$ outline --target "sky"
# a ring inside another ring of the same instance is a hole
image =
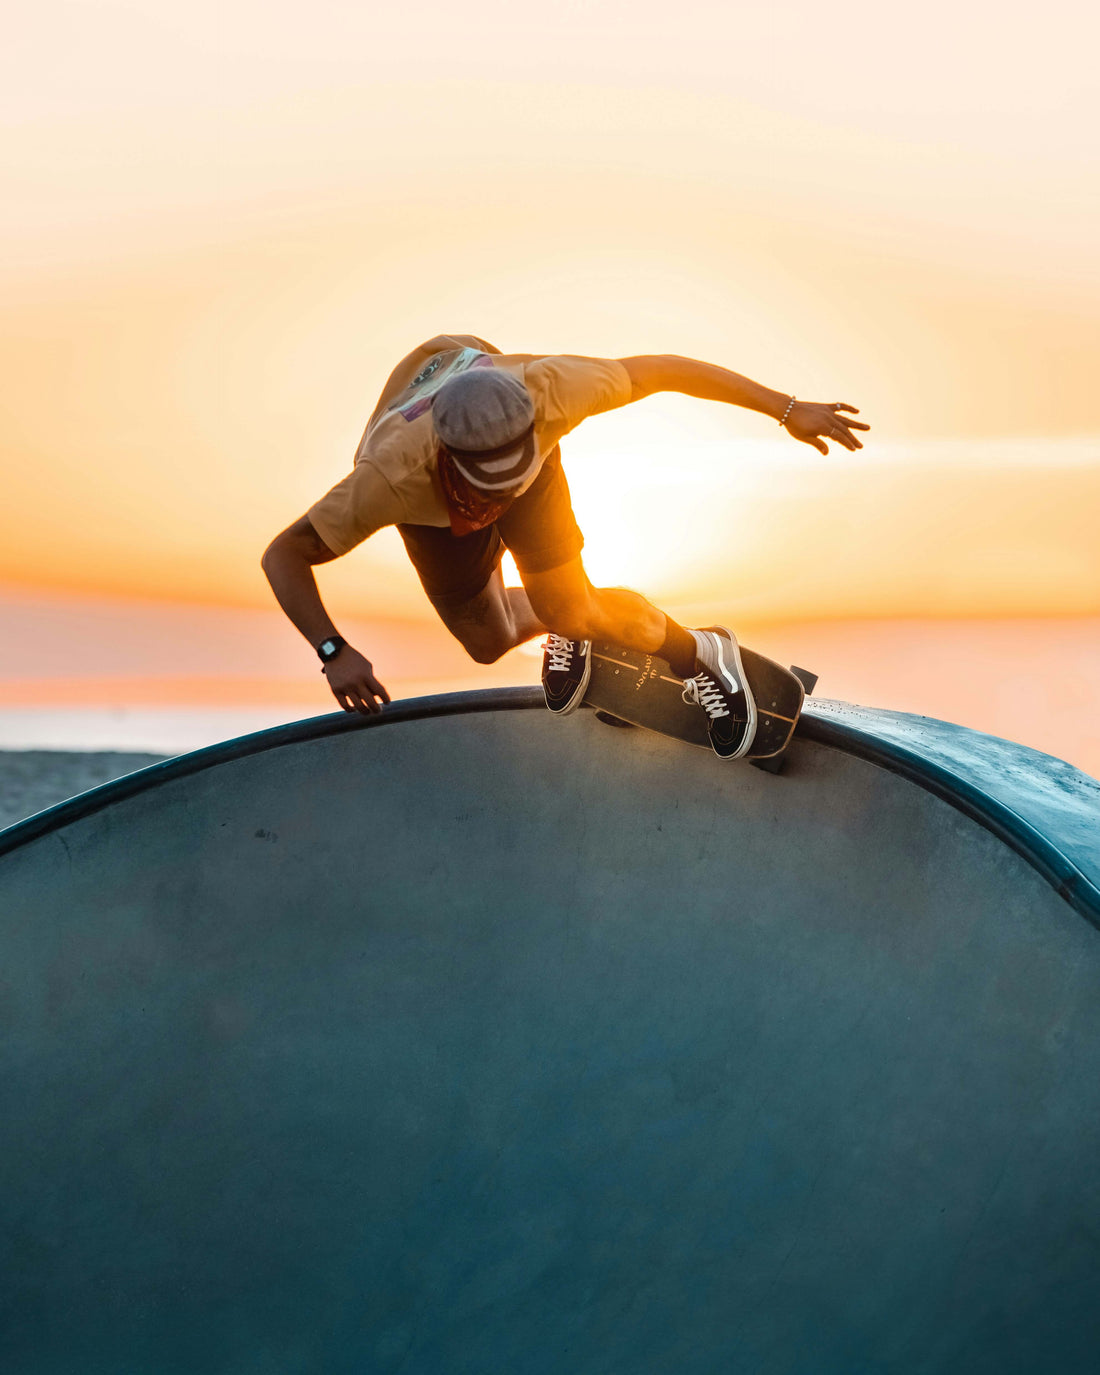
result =
[[[913,11],[871,3],[676,4],[443,5],[98,2],[44,1],[10,20],[0,64],[0,376],[0,590],[258,610],[272,605],[258,562],[268,541],[346,473],[365,420],[393,363],[437,331],[475,332],[505,350],[618,356],[673,352],[720,364],[805,399],[852,401],[874,427],[862,453],[818,455],[757,414],[665,394],[584,423],[562,446],[595,580],[633,585],[674,609],[719,608],[739,624],[901,617],[1094,617],[1100,614],[1100,425],[1093,400],[1100,353],[1100,127],[1094,63],[1100,20],[1084,2],[1030,7],[932,1]],[[431,613],[391,531],[319,572],[333,614],[426,627]],[[194,666],[169,654],[161,671],[184,677]]]

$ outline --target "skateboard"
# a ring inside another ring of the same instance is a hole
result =
[[[598,718],[608,724],[641,726],[710,750],[706,713],[699,706],[682,701],[683,684],[663,658],[604,642],[595,642],[592,647],[592,669],[583,704],[595,709]],[[757,707],[758,723],[748,761],[771,772],[779,773],[806,695],[812,692],[818,677],[805,669],[787,668],[741,645],[740,656]]]

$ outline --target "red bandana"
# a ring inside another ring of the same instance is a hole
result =
[[[512,503],[513,497],[494,498],[478,490],[460,473],[449,453],[441,447],[437,455],[437,467],[441,485],[449,514],[451,530],[457,536],[467,535],[495,523]]]

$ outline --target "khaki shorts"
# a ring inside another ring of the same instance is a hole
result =
[[[542,573],[577,558],[585,543],[573,513],[567,481],[561,465],[560,449],[556,446],[546,459],[538,478],[493,525],[464,536],[455,536],[449,528],[401,523],[397,528],[429,599],[442,604],[460,604],[475,598],[489,582],[506,549],[512,553],[520,573]]]

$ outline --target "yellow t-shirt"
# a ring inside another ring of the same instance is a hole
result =
[[[436,469],[437,441],[431,418],[431,399],[445,380],[468,367],[493,366],[507,370],[526,384],[535,408],[535,436],[541,458],[549,455],[564,436],[586,417],[629,403],[633,387],[625,367],[618,360],[569,355],[504,354],[476,336],[439,335],[420,346],[399,363],[387,382],[358,447],[352,472],[309,509],[306,515],[326,546],[340,556],[386,525],[405,523],[447,527],[450,521]]]

